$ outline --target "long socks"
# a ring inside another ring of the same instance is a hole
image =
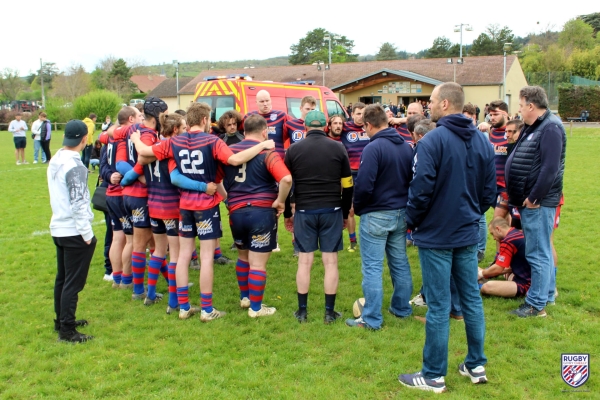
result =
[[[249,297],[248,278],[250,269],[249,268],[249,263],[238,258],[236,265],[236,273],[238,284],[240,291],[240,299],[245,297]]]
[[[132,252],[132,261],[133,283],[133,292],[136,294],[144,294],[144,278],[146,266],[146,254],[138,252]]]
[[[259,311],[261,308],[266,282],[266,271],[251,270],[249,271],[248,284],[249,292],[250,306],[253,311]]]

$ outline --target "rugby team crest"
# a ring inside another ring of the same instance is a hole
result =
[[[270,116],[270,120],[273,121],[275,121],[277,118],[277,114],[271,114]]]
[[[589,378],[589,354],[571,354],[563,353],[561,356],[561,375],[564,382],[574,388],[582,386]]]

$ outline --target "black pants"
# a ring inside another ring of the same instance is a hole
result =
[[[49,162],[51,158],[50,144],[50,140],[40,140],[41,147],[45,155],[46,162]]]
[[[82,163],[83,163],[85,167],[89,169],[89,166],[93,145],[86,145],[86,146],[82,152]]]
[[[106,275],[110,275],[113,271],[109,255],[111,245],[113,236],[112,224],[110,218],[109,213],[105,212],[104,211],[104,215],[106,224],[106,229],[104,247],[104,254],[105,262],[104,266]]]
[[[52,237],[57,249],[57,272],[54,290],[56,320],[60,322],[60,332],[65,333],[75,330],[75,315],[77,307],[78,297],[78,293],[84,289],[90,265],[96,245],[97,240],[94,236],[90,244],[86,244],[82,237],[79,235],[68,237]]]

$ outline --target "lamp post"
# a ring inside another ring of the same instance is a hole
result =
[[[179,63],[177,60],[173,60],[173,66],[175,67],[176,71],[176,88],[177,98],[177,102],[178,110],[180,107],[179,86]]]
[[[504,43],[503,49],[504,53],[503,62],[504,62],[503,67],[503,101],[507,102],[506,101],[506,59],[507,51],[509,51],[512,45],[512,43],[508,42],[510,43]]]
[[[473,30],[471,26],[468,24],[461,23],[457,25],[455,25],[454,32],[460,32],[460,52],[459,57],[462,58],[462,47],[463,49],[462,42],[462,37],[463,27],[464,27],[466,31],[471,31]]]
[[[315,64],[317,65],[317,69],[318,71],[322,71],[322,86],[325,86],[325,69],[330,69],[325,64],[323,61],[317,61]],[[326,67],[324,69],[322,66],[324,66]]]
[[[41,91],[42,103],[42,107],[45,111],[45,101],[44,88],[43,71],[43,67],[42,58],[40,58],[40,74],[39,74],[41,82]]]

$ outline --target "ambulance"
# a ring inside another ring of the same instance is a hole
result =
[[[323,86],[314,86],[314,81],[280,82],[254,81],[246,73],[237,75],[217,76],[205,77],[203,82],[197,84],[193,98],[195,102],[201,102],[209,104],[212,109],[211,119],[214,124],[226,111],[234,109],[244,115],[252,111],[258,111],[256,96],[261,89],[269,92],[272,100],[272,109],[282,111],[295,118],[300,118],[300,104],[303,97],[310,95],[317,100],[317,109],[322,111],[328,117],[335,114],[342,115],[346,120],[348,116],[345,109],[331,89]]]

